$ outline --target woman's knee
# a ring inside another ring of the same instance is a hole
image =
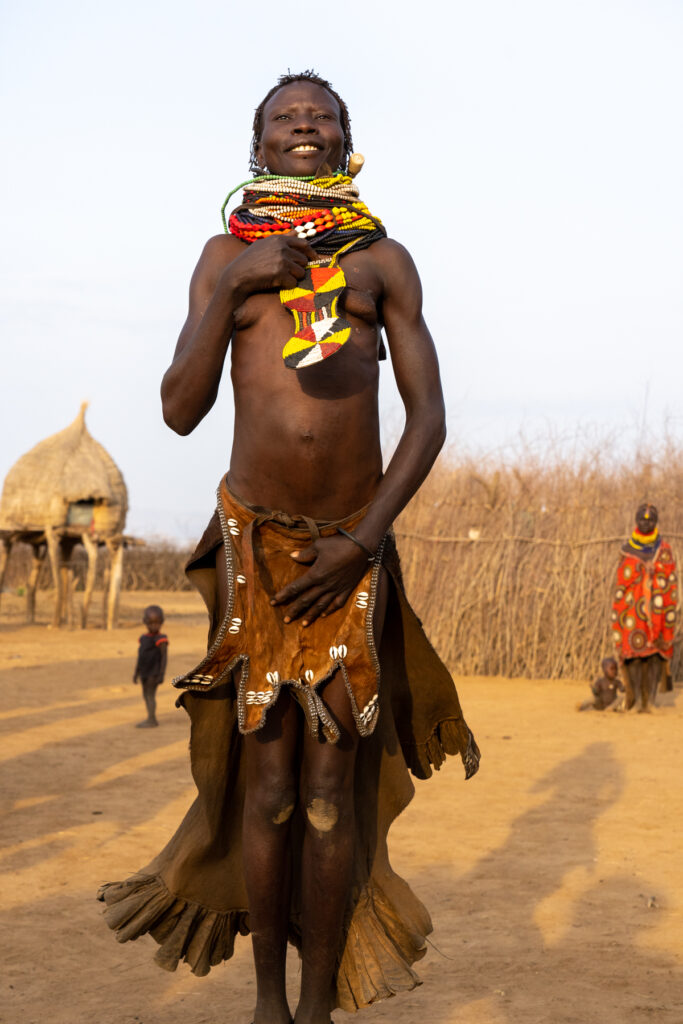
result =
[[[353,779],[345,773],[337,775],[329,775],[302,783],[299,797],[302,809],[308,823],[319,833],[327,833],[345,824],[353,814],[354,797],[353,790]]]
[[[297,799],[297,778],[293,765],[276,744],[265,744],[263,750],[255,737],[247,737],[245,813],[273,824],[283,824],[289,820],[295,808]]]
[[[346,817],[342,801],[323,797],[311,797],[304,806],[304,812],[307,821],[317,833],[328,833],[333,831],[340,823]]]
[[[280,779],[269,778],[258,782],[251,781],[247,786],[245,801],[245,812],[262,820],[275,825],[285,824],[291,817],[295,809],[297,800],[297,792],[294,780],[285,777]]]

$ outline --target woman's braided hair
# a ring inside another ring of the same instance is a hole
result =
[[[265,106],[270,99],[280,88],[299,81],[309,82],[322,87],[337,101],[340,109],[340,119],[344,137],[343,170],[346,170],[349,155],[353,152],[353,145],[349,113],[345,102],[333,88],[330,83],[312,70],[305,70],[297,74],[288,73],[280,76],[276,84],[270,90],[256,109],[253,122],[253,134],[250,150],[250,170],[255,173],[261,172],[256,155],[256,147],[260,143],[263,127],[263,114]]]

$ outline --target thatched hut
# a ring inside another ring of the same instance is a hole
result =
[[[47,552],[50,559],[56,595],[53,625],[60,625],[65,618],[73,624],[73,573],[69,564],[75,544],[81,543],[86,548],[88,567],[80,624],[85,625],[94,586],[98,546],[105,546],[109,554],[108,591],[106,602],[107,629],[114,626],[121,583],[123,551],[127,540],[123,535],[128,506],[127,489],[122,475],[109,454],[90,434],[84,421],[87,403],[83,403],[76,419],[65,429],[43,440],[17,461],[7,475],[0,500],[0,595],[11,548],[15,542],[29,543],[33,550],[32,568],[27,586],[27,620],[33,622],[35,611],[35,592],[41,565]]]

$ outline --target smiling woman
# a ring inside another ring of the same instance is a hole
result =
[[[346,168],[352,144],[348,111],[329,83],[308,72],[282,78],[255,112],[252,158],[259,171],[228,221],[230,232],[208,240],[192,280],[188,316],[162,386],[164,417],[179,434],[192,431],[216,401],[228,347],[235,398],[235,428],[229,471],[220,483],[217,510],[188,567],[208,604],[212,626],[208,654],[194,670],[174,680],[192,720],[191,756],[199,797],[167,849],[138,875],[103,888],[108,922],[124,941],[148,931],[162,944],[157,960],[171,970],[184,958],[199,975],[231,956],[236,932],[251,933],[258,986],[254,1024],[290,1024],[284,977],[287,937],[300,948],[303,962],[296,1024],[328,1024],[331,1006],[353,1010],[419,984],[411,964],[424,954],[431,925],[427,911],[388,865],[385,834],[413,794],[408,770],[424,779],[450,754],[460,753],[468,777],[476,772],[480,753],[463,717],[452,680],[430,645],[404,596],[391,525],[425,478],[445,439],[444,414],[436,353],[421,312],[421,285],[411,258],[363,204]],[[394,371],[406,411],[406,427],[391,462],[383,473],[378,410],[378,359],[381,328],[386,330]]]
[[[255,111],[250,157],[250,169],[255,173],[262,173],[268,165],[266,156],[263,151],[263,135],[269,119],[291,125],[291,120],[298,113],[290,104],[294,101],[288,94],[294,90],[288,90],[284,97],[290,105],[288,109],[278,109],[278,97],[284,86],[314,85],[318,87],[314,93],[319,108],[311,110],[312,120],[318,126],[327,122],[337,131],[341,129],[343,140],[342,152],[337,162],[330,162],[330,167],[346,170],[349,156],[353,150],[349,113],[344,101],[326,80],[312,72],[304,72],[298,75],[283,75]],[[300,152],[320,152],[321,142],[318,138],[308,139],[293,143],[293,148],[300,147]],[[315,163],[315,172],[321,168],[324,160]],[[270,100],[275,100],[275,110],[269,108]],[[310,170],[298,172],[309,174]]]

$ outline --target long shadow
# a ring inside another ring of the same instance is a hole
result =
[[[69,845],[69,837],[59,838],[55,835],[93,823],[95,817],[123,819],[127,830],[155,816],[157,812],[191,785],[188,753],[172,751],[149,765],[137,765],[134,775],[105,778],[95,786],[89,786],[91,780],[122,762],[189,738],[189,724],[184,712],[172,708],[175,694],[167,683],[160,692],[160,729],[135,731],[132,724],[144,715],[138,687],[133,686],[120,659],[74,664],[74,674],[68,685],[48,686],[51,665],[0,671],[0,692],[5,691],[14,706],[25,707],[31,712],[0,721],[0,736],[18,737],[18,754],[0,765],[0,814],[3,818],[0,849],[29,843],[29,847],[0,860],[0,872],[48,860]],[[21,735],[46,728],[46,742],[35,750],[21,751]],[[130,695],[108,693],[107,687],[129,682]],[[77,719],[82,719],[75,734],[60,735],[60,729]],[[85,703],[60,708],[59,703],[85,699]],[[107,724],[108,713],[118,717]],[[90,729],[88,719],[94,715]],[[102,684],[101,693],[94,692]]]
[[[596,822],[623,790],[622,772],[607,743],[592,743],[579,755],[558,765],[534,786],[532,792],[545,794],[544,800],[515,819],[505,842],[480,860],[468,874],[458,877],[445,868],[409,880],[431,909],[436,923],[435,941],[441,954],[432,949],[420,972],[426,986],[414,994],[415,1017],[446,1024],[475,1019],[466,1013],[467,1007],[486,1000],[485,1019],[497,1024],[620,1024],[656,1019],[671,1024],[683,1022],[683,968],[674,957],[644,948],[638,940],[657,923],[647,898],[651,881],[640,881],[597,866]],[[440,990],[440,998],[430,1002],[427,987]],[[569,891],[560,892],[567,874],[574,879]],[[434,1014],[434,1004],[449,1008]],[[661,881],[651,891],[661,893]]]

